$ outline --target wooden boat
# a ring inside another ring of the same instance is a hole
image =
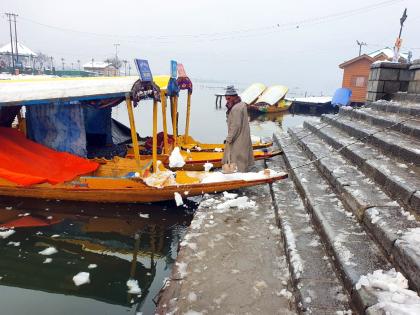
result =
[[[284,100],[284,98],[288,91],[287,87],[279,85],[268,87],[255,102],[255,103],[248,106],[250,110],[259,112],[264,113],[271,113],[280,112],[288,110],[291,105],[291,102]]]
[[[90,161],[83,159],[90,163],[97,163],[95,170],[79,174],[68,180],[52,183],[45,180],[32,184],[24,185],[4,176],[0,177],[0,195],[22,197],[99,202],[153,202],[173,199],[175,193],[191,196],[228,190],[272,182],[287,177],[287,173],[277,173],[268,171],[259,173],[231,174],[225,174],[208,172],[170,171],[158,162],[157,155],[157,111],[160,91],[149,82],[137,82],[144,90],[134,93],[131,88],[136,81],[134,77],[116,77],[112,78],[77,78],[68,79],[56,78],[48,80],[31,81],[27,80],[23,81],[15,80],[0,83],[0,106],[4,107],[17,106],[72,106],[88,104],[104,107],[108,104],[114,106],[125,99],[129,116],[134,158],[116,157],[110,160],[96,159]],[[134,119],[132,100],[138,101],[153,96],[153,152],[151,161],[141,159]],[[43,156],[47,165],[53,166],[55,161]],[[21,133],[21,143],[28,144]],[[39,178],[39,173],[28,176],[32,178]],[[43,150],[47,148],[38,144],[38,149]],[[37,172],[45,171],[38,166]],[[4,161],[0,169],[7,166]],[[24,173],[18,175],[28,175]]]
[[[248,108],[253,111],[261,113],[278,113],[283,112],[288,110],[292,104],[292,102],[287,100],[281,99],[277,104],[273,105],[269,105],[264,103],[254,104],[249,106]]]
[[[253,83],[253,84],[243,91],[240,95],[242,101],[249,105],[253,104],[264,91],[266,88],[265,84],[259,83]]]
[[[177,128],[173,129],[173,134],[176,134],[176,143],[183,151],[199,152],[201,153],[196,156],[191,157],[193,161],[212,159],[213,161],[219,158],[215,156],[211,157],[205,157],[204,152],[224,152],[224,144],[204,143],[197,140],[190,136],[189,131],[190,121],[191,99],[193,87],[191,80],[186,76],[185,71],[182,65],[178,65],[180,71],[178,71],[179,76],[177,82],[180,90],[187,90],[187,110],[184,135],[179,135]],[[170,75],[160,75],[154,77],[154,81],[159,87],[162,93],[161,98],[165,95],[170,98],[173,127],[178,125],[176,114],[178,105],[178,91],[170,95],[167,95],[168,86],[170,79]],[[253,149],[256,150],[272,147],[273,143],[274,142],[261,140],[253,143]],[[253,95],[259,93],[255,98],[260,94],[261,88],[263,91],[266,87],[261,84],[256,84],[245,96],[247,99]],[[274,154],[257,152],[254,153],[254,158],[259,159],[267,159],[280,153],[276,150]],[[221,157],[223,157],[223,153],[216,155]]]

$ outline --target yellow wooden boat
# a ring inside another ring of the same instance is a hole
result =
[[[279,85],[275,85],[266,89],[258,98],[255,103],[248,106],[250,110],[263,113],[275,113],[284,111],[288,110],[292,103],[292,102],[285,100],[284,98],[288,91],[287,87]]]
[[[68,108],[87,105],[102,108],[108,106],[114,106],[125,99],[129,116],[134,158],[115,157],[109,160],[101,159],[96,159],[89,162],[98,163],[96,169],[83,174],[79,174],[68,180],[56,183],[52,183],[45,180],[38,183],[27,185],[12,180],[6,175],[10,173],[10,167],[1,154],[14,154],[18,157],[18,152],[3,152],[4,147],[0,146],[0,195],[8,196],[98,202],[153,202],[173,199],[177,192],[182,196],[191,196],[241,188],[276,181],[287,177],[287,173],[278,173],[268,170],[258,173],[246,173],[222,174],[217,172],[169,171],[157,160],[157,117],[159,89],[147,82],[136,81],[144,89],[133,94],[132,88],[137,78],[131,77],[114,77],[112,78],[74,78],[70,79],[56,78],[45,80],[17,80],[0,82],[0,104],[1,108],[40,106],[64,106]],[[137,101],[148,97],[153,97],[153,152],[151,161],[141,159],[134,119],[132,99]],[[39,173],[44,171],[40,165],[31,165],[28,157],[28,167],[36,168],[37,174],[20,173],[17,177],[27,175],[32,178],[39,178]],[[48,165],[54,166],[55,160],[48,161],[48,156],[43,157],[45,172],[49,172]]]
[[[198,156],[193,156],[192,162],[202,158],[204,152],[224,152],[225,144],[204,143],[197,140],[190,136],[189,131],[190,122],[191,100],[193,86],[191,80],[185,75],[185,71],[183,70],[179,72],[179,76],[177,81],[180,90],[187,90],[187,103],[186,105],[187,109],[184,135],[179,135],[177,128],[175,128],[174,133],[176,136],[177,144],[183,151],[199,152]],[[162,94],[166,94],[170,78],[170,75],[160,75],[154,77],[154,82],[159,86]],[[169,96],[171,104],[173,124],[177,125],[177,116],[176,116],[178,104],[178,96],[175,92],[174,95]],[[260,139],[253,143],[253,149],[256,150],[272,147],[273,143],[272,141],[265,141]],[[277,150],[273,155],[268,152],[264,152],[264,154],[260,152],[254,152],[254,159],[262,159],[271,157],[280,153]],[[221,159],[223,157],[223,153],[219,154]],[[215,160],[214,155],[211,159]],[[206,160],[205,156],[202,160]]]
[[[249,105],[254,103],[262,93],[266,90],[266,86],[264,84],[260,83],[253,83],[247,88],[239,95],[242,101]]]
[[[170,80],[170,75],[159,75],[154,77],[154,82],[160,89],[160,95],[162,103],[162,112],[164,135],[164,148],[163,153],[158,155],[157,159],[161,161],[165,167],[173,169],[179,169],[191,171],[199,171],[204,170],[205,163],[211,163],[213,168],[220,168],[222,164],[224,144],[203,144],[196,141],[188,135],[190,111],[190,101],[192,86],[184,82],[192,82],[187,78],[182,78],[178,86],[184,89],[188,89],[187,110],[187,117],[186,121],[185,134],[181,136],[177,136],[177,110],[178,102],[177,91],[172,94],[168,91],[168,87]],[[257,142],[254,146],[254,159],[259,160],[268,159],[277,155],[281,154],[281,150],[276,150],[267,147],[273,144],[270,142]],[[169,98],[171,108],[172,126],[176,141],[171,146],[168,142],[166,115],[166,106],[167,98]],[[186,163],[180,168],[170,167],[169,156],[176,145],[181,148],[180,153]],[[146,155],[141,155],[141,159],[146,160],[150,160],[152,156]],[[131,148],[128,153],[127,157],[135,157]]]

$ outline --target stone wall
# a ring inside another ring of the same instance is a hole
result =
[[[408,93],[411,94],[415,94],[420,95],[420,59],[418,59],[414,61],[410,67],[411,79],[409,83],[408,89]]]
[[[372,64],[370,73],[369,75],[367,91],[367,102],[372,102],[381,99],[390,100],[395,93],[400,92],[407,92],[414,73],[410,69],[410,64],[383,62]],[[420,79],[420,73],[419,75],[419,81]]]

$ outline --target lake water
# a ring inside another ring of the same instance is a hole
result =
[[[7,224],[15,226],[16,233],[0,241],[0,314],[8,315],[97,314],[134,314],[138,312],[153,314],[156,296],[169,276],[177,254],[178,245],[192,219],[197,204],[191,201],[184,207],[177,208],[174,202],[141,205],[125,204],[114,205],[53,201],[25,200],[13,198],[0,198],[0,224]],[[192,102],[190,133],[196,139],[203,142],[222,142],[226,135],[225,110],[216,110],[214,93],[219,91],[215,87],[203,84],[195,87]],[[313,119],[313,116],[285,114],[251,117],[251,134],[264,137],[270,136],[275,132],[301,124],[304,119]],[[135,110],[137,130],[142,136],[152,134],[152,103],[143,101]],[[75,286],[72,279],[78,272],[90,272],[90,284]],[[184,132],[186,96],[182,95],[179,102],[180,132]],[[126,282],[131,278],[137,280],[142,294],[128,294]],[[128,126],[128,120],[125,106],[114,109],[113,116]],[[43,256],[39,252],[53,246],[58,252],[50,256]],[[29,223],[32,227],[23,227]]]

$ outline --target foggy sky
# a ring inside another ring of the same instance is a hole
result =
[[[82,64],[94,59],[100,61],[115,55],[114,43],[119,43],[118,54],[120,59],[148,58],[153,74],[164,74],[169,72],[169,59],[183,63],[190,77],[248,84],[255,82],[286,85],[296,93],[330,94],[341,85],[342,70],[338,68],[339,64],[358,55],[357,39],[369,44],[362,49],[367,53],[387,46],[392,47],[399,30],[399,19],[405,7],[408,7],[408,16],[403,33],[403,51],[412,50],[414,57],[420,57],[420,0],[396,0],[390,5],[380,5],[374,9],[349,12],[367,6],[386,2],[382,0],[325,1],[305,0],[258,0],[254,1],[186,0],[173,1],[169,0],[154,1],[134,0],[83,0],[62,1],[52,0],[2,0],[1,11],[18,13],[18,36],[20,41],[36,52],[40,51],[55,58],[57,68],[61,68],[58,61],[63,57],[67,66],[79,59]],[[10,41],[8,22],[3,15],[0,21],[0,45]],[[348,14],[335,15],[344,12]]]

